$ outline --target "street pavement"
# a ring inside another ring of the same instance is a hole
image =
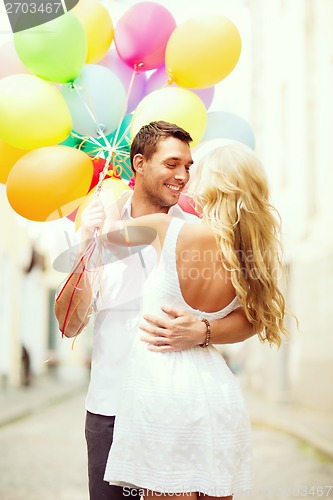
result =
[[[72,386],[61,386],[57,382],[46,381],[26,390],[9,391],[0,395],[0,500],[88,500],[86,464],[86,452],[84,436],[84,400],[86,387]],[[265,408],[246,394],[252,418],[255,480],[254,490],[246,495],[236,495],[233,500],[244,500],[248,498],[259,500],[280,498],[286,500],[297,498],[333,498],[333,459],[321,452],[310,442],[292,435],[292,428],[284,430],[280,424],[280,429],[275,425],[283,420],[284,405],[279,415],[277,408],[271,407],[269,420],[269,407]],[[289,423],[296,422],[299,415],[295,412],[293,422],[291,406],[289,409]]]

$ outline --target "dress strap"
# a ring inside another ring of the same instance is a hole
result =
[[[178,238],[179,233],[181,229],[185,222],[185,221],[177,217],[173,217],[171,220],[166,233],[161,253],[161,260],[168,263],[169,269],[173,271],[176,269],[176,246]]]
[[[185,222],[185,221],[177,217],[173,217],[171,220],[167,230],[163,246],[162,252],[166,251],[164,250],[170,251],[175,250],[179,233],[181,229]]]

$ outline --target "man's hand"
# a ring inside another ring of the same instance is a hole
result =
[[[81,242],[85,242],[93,238],[95,230],[101,231],[103,227],[106,217],[105,209],[102,203],[99,199],[94,199],[83,211],[81,217]]]
[[[169,315],[168,319],[154,317],[147,315],[144,317],[147,322],[139,327],[145,332],[141,339],[149,344],[148,348],[149,350],[161,352],[166,351],[178,351],[196,346],[201,344],[205,341],[206,333],[206,327],[204,323],[187,311],[174,309],[170,307],[162,307],[162,310]],[[251,337],[256,333],[253,326],[248,320],[243,309],[239,307],[224,317],[211,322],[211,335],[210,339],[212,344],[229,344],[241,342]]]
[[[147,315],[143,316],[147,323],[140,325],[140,329],[146,332],[141,336],[141,340],[149,344],[148,349],[152,351],[162,352],[179,351],[193,347],[204,342],[206,333],[206,327],[204,323],[187,311],[174,309],[166,306],[161,309],[171,318],[167,319]]]

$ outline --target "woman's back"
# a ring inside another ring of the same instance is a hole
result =
[[[167,304],[171,306],[188,310],[197,316],[204,317],[211,320],[225,316],[238,306],[238,302],[228,274],[222,266],[213,234],[205,224],[188,224],[177,218],[173,218],[169,224],[162,247],[159,263],[149,277],[145,285],[145,290],[143,302],[143,315],[147,313],[161,315],[161,306]]]
[[[195,309],[208,312],[215,312],[221,310],[229,304],[235,297],[235,291],[232,285],[229,272],[224,269],[214,234],[206,224],[203,223],[199,224],[184,224],[180,231],[176,247],[177,271],[178,278],[182,295],[186,303]]]

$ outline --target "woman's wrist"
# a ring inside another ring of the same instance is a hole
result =
[[[205,336],[204,341],[199,345],[204,348],[205,348],[209,346],[211,338],[211,327],[210,323],[207,319],[203,318],[201,321],[205,326]]]

